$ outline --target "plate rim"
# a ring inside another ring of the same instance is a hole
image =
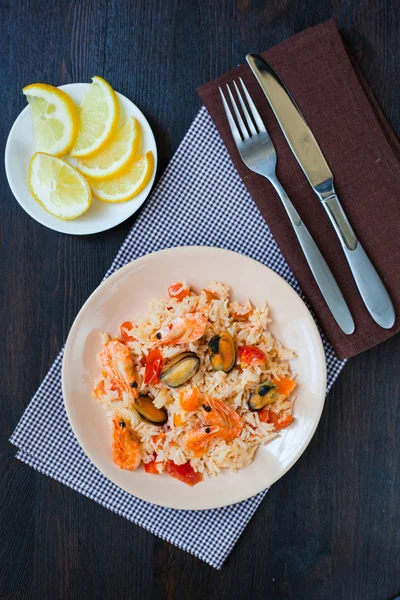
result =
[[[95,468],[99,470],[106,479],[130,495],[143,501],[159,506],[176,510],[192,511],[212,510],[240,503],[253,497],[265,490],[282,478],[302,456],[310,443],[319,424],[326,400],[327,372],[326,356],[319,330],[310,310],[300,296],[283,277],[261,262],[242,253],[220,247],[195,245],[193,246],[178,246],[155,251],[139,257],[121,267],[101,282],[89,296],[78,312],[70,328],[64,348],[64,352],[62,360],[62,372],[61,376],[63,403],[71,428],[78,443]],[[188,252],[215,252],[238,256],[254,262],[268,270],[273,277],[282,280],[290,294],[294,295],[303,305],[310,317],[312,326],[316,334],[317,348],[321,361],[322,377],[322,385],[324,393],[320,406],[319,412],[316,416],[314,424],[307,434],[301,453],[289,461],[279,476],[274,479],[265,488],[263,484],[250,495],[246,495],[232,503],[217,502],[210,507],[194,508],[177,507],[171,504],[137,495],[124,488],[100,468],[90,452],[81,441],[76,433],[73,419],[66,400],[66,365],[75,331],[79,328],[81,316],[86,305],[102,291],[105,284],[112,285],[113,281],[130,269],[132,266],[161,254],[175,254],[183,251]]]
[[[115,90],[114,90],[118,98],[122,98],[135,108],[146,123],[148,128],[148,132],[152,139],[154,147],[154,168],[152,176],[147,186],[148,190],[139,204],[135,204],[133,211],[116,221],[113,221],[111,225],[107,225],[88,231],[64,231],[59,228],[56,223],[52,226],[46,223],[33,213],[29,207],[22,204],[16,192],[10,176],[11,162],[9,145],[14,131],[23,115],[31,110],[29,105],[25,106],[15,119],[12,125],[8,135],[5,147],[4,162],[7,181],[14,198],[25,212],[38,223],[48,229],[67,235],[74,235],[79,236],[92,235],[113,229],[128,219],[137,212],[148,198],[153,188],[158,166],[158,150],[156,140],[152,129],[148,120],[140,108],[128,97]],[[77,82],[60,85],[56,87],[67,92],[69,89],[81,86],[89,87],[90,83],[86,82]],[[134,201],[133,197],[130,201]],[[75,221],[71,220],[72,224]]]

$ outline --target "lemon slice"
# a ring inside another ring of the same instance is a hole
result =
[[[68,220],[76,218],[83,214],[91,206],[91,193],[89,185],[83,176],[75,169],[63,160],[45,153],[37,152],[32,158],[30,163],[29,186],[32,195],[43,207],[48,212],[59,219]]]
[[[107,202],[123,202],[129,200],[138,194],[143,190],[150,180],[154,169],[154,158],[152,152],[150,151],[134,161],[127,170],[121,175],[112,179],[103,181],[89,180],[93,195],[98,199]]]
[[[47,152],[57,156],[61,156],[68,153],[74,143],[78,130],[79,120],[77,108],[70,97],[63,91],[51,85],[37,83],[26,86],[22,90],[31,108],[33,116],[34,124],[38,145],[40,151]]]
[[[137,154],[140,141],[140,130],[137,120],[132,116],[117,133],[111,142],[105,148],[101,153],[92,158],[77,160],[77,169],[84,175],[96,179],[107,179],[122,174]]]
[[[109,142],[113,136],[117,127],[119,116],[119,104],[115,93],[111,86],[101,77],[95,76],[85,94],[80,107],[80,121],[78,133],[75,143],[71,151],[71,156],[75,158],[88,158],[100,153]]]

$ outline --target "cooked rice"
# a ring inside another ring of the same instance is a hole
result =
[[[258,448],[278,435],[273,423],[261,422],[258,413],[249,410],[248,401],[255,386],[265,380],[293,376],[290,370],[289,360],[296,355],[286,348],[267,331],[270,321],[267,303],[253,308],[249,299],[244,306],[230,301],[230,290],[228,286],[218,282],[212,282],[207,289],[217,295],[218,299],[210,299],[203,289],[199,294],[192,293],[181,301],[174,298],[151,300],[147,314],[135,320],[134,325],[129,333],[136,341],[126,342],[142,381],[145,369],[142,361],[156,345],[153,340],[155,332],[177,317],[190,312],[202,311],[208,319],[206,334],[198,341],[193,343],[162,346],[161,350],[165,359],[185,350],[194,351],[200,358],[200,369],[184,386],[172,390],[162,382],[156,385],[140,385],[139,394],[149,394],[158,408],[165,407],[168,412],[168,423],[162,427],[143,423],[129,407],[129,397],[125,393],[121,398],[118,392],[110,390],[110,380],[104,379],[105,394],[100,400],[110,419],[116,414],[129,421],[141,444],[142,459],[144,463],[152,462],[156,454],[160,472],[167,460],[171,460],[180,465],[189,461],[195,471],[215,476],[224,468],[235,470],[245,467],[253,461]],[[180,406],[180,394],[183,390],[196,386],[200,392],[222,400],[236,411],[242,418],[244,425],[240,436],[229,442],[213,439],[203,457],[195,457],[185,448],[184,435],[189,431],[206,425],[201,410],[187,413]],[[236,367],[229,373],[213,370],[208,353],[208,343],[211,338],[225,330],[230,332],[237,348],[241,346],[256,346],[266,353],[267,361],[264,366]],[[291,394],[288,398],[282,396],[270,407],[273,412],[292,415],[294,399]],[[177,427],[173,425],[175,414],[180,414],[181,424]],[[250,314],[246,320],[237,320],[234,314],[246,315]],[[156,441],[156,437],[162,430],[166,438]]]

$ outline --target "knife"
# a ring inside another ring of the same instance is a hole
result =
[[[390,329],[395,321],[395,313],[393,305],[388,293],[381,279],[358,239],[342,207],[334,189],[333,176],[318,144],[306,122],[300,110],[285,85],[274,70],[261,56],[254,54],[248,54],[246,59],[253,73],[261,87],[274,113],[292,151],[314,191],[324,207],[340,241],[349,266],[363,301],[371,316],[382,328]]]

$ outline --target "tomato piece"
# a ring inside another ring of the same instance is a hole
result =
[[[131,342],[135,341],[135,338],[128,333],[132,328],[133,326],[132,322],[128,321],[127,321],[123,323],[122,323],[120,327],[121,339],[124,343]]]
[[[195,472],[191,465],[189,461],[182,465],[178,465],[170,460],[167,464],[166,469],[169,474],[173,477],[191,486],[195,485],[203,480],[203,476],[199,473]]]
[[[144,382],[146,384],[155,384],[160,382],[159,376],[163,365],[163,357],[161,352],[158,348],[154,348],[156,349],[151,350],[146,359],[145,367]]]
[[[160,463],[156,463],[156,460],[154,460],[149,463],[144,464],[144,468],[146,473],[147,473],[158,475],[159,474],[158,467],[157,465]]]
[[[179,282],[172,285],[168,288],[168,293],[171,298],[175,298],[176,299],[180,302],[186,297],[190,294],[190,287],[189,285]]]
[[[258,412],[260,421],[262,422],[271,423],[276,423],[279,419],[279,414],[278,414],[271,410],[267,407],[264,408]]]
[[[269,409],[266,407],[259,412],[259,418],[261,422],[273,423],[276,430],[280,430],[288,427],[293,420],[293,417],[290,415],[284,415],[282,416]]]
[[[295,381],[289,378],[283,378],[279,380],[277,379],[273,379],[273,384],[274,382],[277,386],[278,393],[288,397],[293,390],[296,384]]]
[[[200,396],[199,391],[197,387],[192,388],[181,391],[179,396],[181,408],[187,412],[195,411],[199,408],[200,400]]]
[[[267,360],[266,354],[260,349],[254,346],[243,346],[238,349],[239,361],[241,366],[244,367],[259,365],[264,365]]]

